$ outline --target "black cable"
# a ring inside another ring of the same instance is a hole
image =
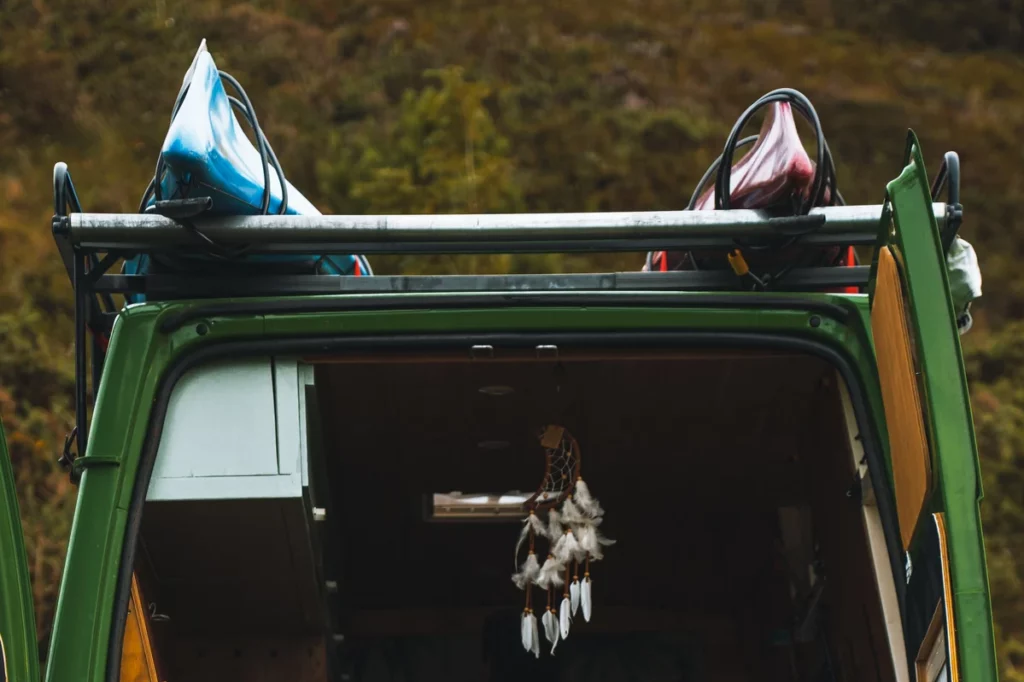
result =
[[[837,176],[833,157],[823,133],[819,117],[810,101],[801,93],[792,89],[784,88],[767,93],[749,107],[737,121],[717,162],[715,209],[731,209],[731,169],[733,155],[746,139],[737,142],[737,138],[754,114],[765,106],[774,102],[787,102],[811,124],[815,132],[816,150],[815,175],[810,192],[806,199],[794,199],[794,211],[799,215],[807,215],[813,207],[823,202],[825,191],[829,191],[829,205],[845,205],[845,201],[837,187]],[[759,245],[741,244],[740,240],[734,240],[738,246],[753,250],[781,250],[793,245],[802,237],[821,228],[823,221],[802,230],[788,233],[788,238],[780,244]],[[798,264],[792,263],[776,272],[765,276],[765,284],[782,278]]]
[[[282,198],[277,213],[284,215],[287,211],[287,183],[278,159],[258,122],[254,108],[243,87],[231,74],[219,70],[218,75],[236,91],[239,97],[227,96],[232,107],[240,112],[253,131],[257,144],[263,170],[264,186],[261,200],[260,215],[268,215],[271,194],[270,181],[270,169],[272,165],[280,182]],[[143,212],[150,199],[163,200],[161,183],[165,164],[161,153],[158,158],[154,176],[147,187],[140,203],[139,213]],[[185,84],[179,92],[172,110],[171,121],[174,121],[191,84]]]
[[[810,101],[801,92],[785,88],[772,91],[760,98],[746,110],[733,127],[722,153],[711,165],[698,183],[685,210],[693,210],[712,174],[716,174],[715,197],[715,209],[730,210],[731,178],[732,160],[736,150],[757,140],[757,135],[738,140],[739,135],[754,114],[767,104],[784,101],[788,102],[814,127],[816,142],[816,158],[814,179],[809,197],[794,208],[799,215],[807,215],[813,207],[824,199],[825,189],[829,190],[829,205],[845,205],[845,201],[838,189],[836,171],[832,155],[824,136],[818,115]],[[736,240],[737,245],[752,249],[786,248],[803,236],[819,229],[821,224],[815,224],[806,230],[790,233],[789,238],[780,246],[767,246],[743,245]],[[648,270],[653,270],[653,254],[648,252],[644,261]],[[779,272],[773,279],[785,272]]]
[[[735,124],[726,142],[718,172],[716,184],[715,209],[729,210],[731,201],[731,166],[739,135],[750,120],[766,104],[783,101],[791,103],[812,122],[815,130],[817,160],[811,200],[816,201],[823,185],[824,147],[820,123],[809,102],[798,92],[786,89],[773,91],[763,96],[747,108]],[[806,210],[802,207],[799,213],[806,214],[809,210],[809,205]]]
[[[218,71],[221,78],[231,84],[240,97],[248,121],[253,128],[254,134],[258,142],[264,177],[264,189],[261,207],[261,215],[267,215],[269,211],[270,195],[270,182],[269,159],[272,150],[268,154],[269,145],[258,123],[255,111],[246,93],[238,81],[225,71]],[[282,201],[278,212],[283,215],[287,209],[283,183],[282,184]],[[229,101],[235,104],[235,100],[229,96]],[[283,172],[280,176],[283,180]]]
[[[943,252],[947,254],[955,240],[963,219],[963,208],[960,202],[960,181],[961,177],[959,156],[956,152],[950,151],[945,154],[942,162],[931,189],[931,197],[933,202],[938,201],[942,191],[948,184],[946,204],[946,222],[941,231],[940,235]]]
[[[946,204],[960,204],[960,166],[959,157],[956,152],[950,151],[945,154],[942,163],[931,188],[931,196],[933,201],[937,201],[948,181],[948,194]]]
[[[698,183],[695,190],[692,195],[688,204],[685,210],[693,210],[700,196],[704,191],[708,182],[717,171],[724,157],[720,154],[709,167]],[[759,135],[753,135],[740,140],[736,143],[734,149],[738,149],[755,142],[759,139]]]
[[[263,169],[264,185],[261,201],[260,215],[268,215],[271,192],[270,183],[270,167],[272,166],[277,175],[281,189],[281,201],[278,208],[278,213],[284,215],[287,211],[288,200],[286,179],[278,159],[258,122],[254,108],[243,87],[230,73],[218,70],[219,76],[234,88],[239,97],[226,95],[232,107],[240,113],[252,130],[256,139]],[[190,222],[179,221],[208,247],[214,257],[229,260],[236,259],[250,250],[250,246],[243,246],[232,249],[220,245]],[[165,166],[162,154],[159,154],[154,176],[143,195],[138,212],[143,213],[150,199],[163,200],[161,181]],[[172,109],[171,122],[173,123],[190,88],[190,83],[185,83],[179,92]]]
[[[249,111],[244,103],[236,98],[228,96],[229,101],[239,110],[253,129],[259,131],[259,137],[263,142],[267,159],[263,159],[265,164],[268,158],[278,177],[281,189],[282,198],[277,213],[283,215],[287,210],[288,197],[287,192],[287,185],[282,168],[269,142],[254,118],[250,118]],[[266,176],[265,194],[267,207],[269,207],[269,176]],[[264,214],[268,213],[268,208],[264,208]]]
[[[137,212],[140,213],[144,213],[146,206],[155,193],[156,181],[155,176],[150,181],[143,195]]]

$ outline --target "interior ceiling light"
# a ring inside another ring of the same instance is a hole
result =
[[[429,517],[433,520],[521,520],[525,514],[524,503],[531,497],[531,493],[525,493],[518,491],[510,491],[503,493],[464,493],[456,491],[448,493],[434,493],[430,502]]]
[[[508,395],[514,392],[514,387],[503,385],[493,385],[489,386],[480,387],[479,392],[487,395],[496,396],[503,396]]]

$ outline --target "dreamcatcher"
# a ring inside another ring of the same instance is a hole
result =
[[[516,549],[516,563],[518,570],[512,577],[515,584],[526,593],[521,632],[523,648],[539,657],[540,653],[539,627],[532,600],[534,586],[546,591],[547,601],[541,624],[553,654],[560,639],[567,638],[572,620],[581,609],[585,620],[590,621],[592,610],[590,564],[603,558],[603,547],[615,542],[603,537],[598,530],[605,513],[581,476],[581,453],[576,439],[562,426],[550,425],[541,430],[539,440],[545,454],[546,466],[542,482],[536,493],[525,503],[528,510]],[[543,563],[538,559],[538,537],[547,540]],[[527,558],[519,565],[519,557],[524,543],[528,548]],[[555,608],[556,594],[562,588],[561,604]],[[540,516],[546,511],[546,521]]]

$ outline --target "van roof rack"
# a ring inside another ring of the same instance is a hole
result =
[[[93,388],[98,386],[107,342],[117,311],[112,294],[143,294],[150,300],[330,294],[583,291],[742,291],[741,280],[731,270],[643,271],[609,273],[364,277],[269,273],[259,265],[214,274],[190,272],[122,274],[110,272],[119,260],[141,254],[205,256],[215,249],[253,254],[364,254],[603,253],[736,248],[738,240],[762,240],[799,235],[801,244],[817,246],[873,245],[879,240],[884,208],[883,204],[816,208],[804,216],[776,217],[763,210],[649,211],[622,212],[431,215],[278,215],[203,217],[209,198],[158,202],[150,213],[84,213],[65,163],[55,164],[53,235],[75,292],[76,430],[66,441],[61,461],[71,466],[73,442],[79,454],[85,453],[87,375],[91,366]],[[871,267],[866,265],[795,268],[771,284],[772,292],[827,291],[868,285]],[[938,228],[943,235],[958,230],[960,219],[959,203],[932,203]],[[92,350],[88,359],[85,346],[92,331]]]
[[[75,213],[55,216],[53,233],[72,278],[75,256],[109,256],[87,270],[94,292],[145,293],[148,297],[251,296],[439,290],[450,291],[618,288],[631,289],[712,290],[737,289],[737,279],[730,270],[584,274],[375,277],[366,278],[267,274],[254,269],[241,274],[221,275],[170,274],[130,275],[108,274],[109,268],[121,255],[202,252],[207,248],[198,234],[227,250],[244,248],[247,254],[317,253],[322,254],[449,254],[646,252],[652,250],[733,249],[739,239],[759,240],[807,231],[800,243],[818,246],[872,245],[877,238],[882,205],[816,208],[807,216],[773,217],[761,210],[657,211],[597,213],[335,216],[264,215],[185,220],[152,214],[109,214]],[[775,290],[815,290],[867,284],[868,266],[802,268],[790,272]],[[941,226],[946,214],[945,204],[933,205]]]
[[[247,254],[404,254],[601,253],[736,248],[736,239],[766,239],[818,227],[800,243],[819,246],[856,246],[876,243],[883,205],[816,208],[807,216],[774,218],[759,210],[678,211],[476,215],[315,216],[277,215],[217,218],[191,222],[158,215],[81,213],[54,216],[53,233],[72,282],[81,282],[91,294],[143,294],[150,299],[280,296],[358,293],[591,290],[727,291],[740,289],[740,281],[731,270],[493,275],[378,276],[360,277],[267,273],[256,268],[228,274],[187,273],[116,274],[109,270],[120,258],[136,254],[205,253],[196,230],[223,248],[244,248]],[[804,292],[866,286],[871,271],[869,265],[794,268],[773,284],[772,291]],[[947,204],[932,204],[939,230],[945,231]]]
[[[729,270],[563,274],[356,277],[268,273],[257,266],[218,274],[188,272],[135,275],[110,273],[111,268],[120,258],[140,254],[207,254],[213,246],[227,251],[244,249],[246,254],[406,254],[601,253],[665,250],[734,249],[738,240],[762,240],[801,234],[800,243],[811,246],[866,246],[877,242],[883,204],[816,208],[803,216],[774,217],[764,210],[650,211],[619,212],[428,215],[268,215],[202,218],[202,201],[163,201],[155,213],[82,213],[65,165],[59,163],[55,173],[54,237],[71,280],[88,295],[108,296],[113,293],[140,293],[151,299],[360,293],[579,290],[622,290],[719,291],[740,289],[738,278]],[[868,284],[869,265],[796,268],[774,283],[773,291],[821,291]],[[932,203],[939,231],[946,232],[947,203]]]

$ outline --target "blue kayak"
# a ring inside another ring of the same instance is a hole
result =
[[[319,211],[285,178],[282,194],[282,174],[268,142],[263,155],[247,138],[236,116],[222,77],[232,78],[218,70],[204,40],[184,79],[173,117],[161,149],[159,187],[151,186],[144,201],[145,210],[152,210],[158,200],[209,198],[212,204],[203,217],[260,214],[320,215]],[[230,259],[230,269],[241,267],[259,273],[261,269],[307,274],[366,276],[373,274],[364,256],[283,254],[251,254]],[[125,261],[125,274],[141,274],[199,269],[216,273],[220,264],[229,265],[222,257],[202,254],[176,255],[155,260],[144,254]],[[252,110],[250,106],[240,112],[247,118]],[[131,302],[144,301],[144,296],[134,295]],[[237,104],[248,103],[243,92]],[[265,141],[257,131],[258,140],[262,147]]]

